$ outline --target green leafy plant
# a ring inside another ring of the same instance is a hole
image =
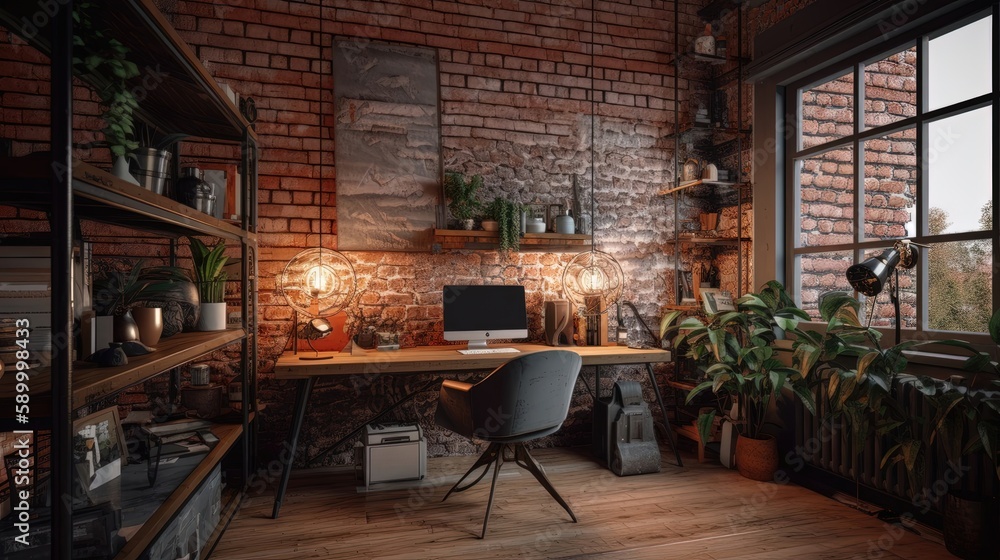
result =
[[[96,278],[94,284],[93,304],[97,315],[123,315],[134,307],[143,303],[163,301],[171,294],[177,291],[178,287],[175,281],[189,280],[183,271],[174,267],[161,267],[143,268],[144,260],[139,260],[129,271],[111,270],[106,275]]]
[[[111,35],[110,31],[97,28],[89,12],[93,4],[81,3],[76,5],[73,15],[75,24],[73,68],[78,74],[93,76],[92,83],[96,84],[105,127],[102,131],[107,145],[114,156],[123,156],[137,148],[138,144],[134,139],[135,128],[133,118],[134,110],[138,108],[138,102],[130,87],[130,80],[140,75],[137,65],[127,59],[129,49]]]
[[[225,247],[224,241],[220,241],[216,246],[210,249],[200,240],[194,237],[189,237],[191,254],[194,266],[194,280],[198,288],[201,303],[220,303],[224,301],[225,283],[228,277],[227,272],[223,270],[229,259],[224,253]]]
[[[827,322],[825,332],[809,331],[800,333],[794,345],[795,361],[805,373],[822,368],[827,388],[829,420],[845,419],[855,454],[860,454],[871,437],[887,437],[887,449],[881,460],[881,467],[903,462],[912,490],[922,477],[923,459],[928,441],[922,438],[921,425],[926,419],[915,417],[902,407],[896,398],[901,383],[910,383],[934,402],[944,403],[946,399],[939,396],[941,389],[937,381],[903,373],[908,363],[905,352],[931,343],[972,349],[967,343],[955,340],[909,340],[887,347],[882,347],[880,331],[862,325],[859,315],[860,303],[845,293],[836,293],[824,299],[820,306],[821,317]]]
[[[520,236],[520,215],[522,206],[502,197],[496,197],[486,207],[484,216],[498,222],[498,229],[499,247],[501,251],[511,250],[516,252],[519,248]]]
[[[463,174],[456,172],[450,172],[445,174],[444,186],[445,194],[449,201],[449,210],[454,218],[460,220],[472,219],[478,215],[482,207],[476,196],[483,183],[483,178],[479,175],[474,175],[467,182]]]
[[[786,333],[800,333],[798,322],[809,320],[808,314],[798,308],[779,282],[771,281],[755,294],[748,294],[736,300],[736,310],[709,315],[707,323],[696,317],[689,317],[677,324],[680,312],[670,312],[661,320],[660,338],[676,334],[674,348],[688,347],[687,355],[707,365],[706,373],[707,379],[689,392],[687,402],[710,388],[720,399],[720,409],[729,411],[733,400],[738,404],[736,417],[729,418],[740,435],[759,439],[763,434],[768,408],[771,402],[783,400],[783,389],[789,389],[811,412],[815,413],[815,402],[807,381],[808,370],[803,374],[799,368],[784,365],[777,357],[773,342]],[[708,441],[716,413],[714,410],[699,416],[697,425],[702,441]]]
[[[981,452],[993,463],[996,474],[1000,479],[1000,365],[988,352],[975,350],[970,344],[965,347],[973,354],[965,362],[964,369],[976,373],[967,386],[924,376],[918,379],[918,388],[931,401],[936,413],[931,424],[931,444],[937,439],[943,447],[946,456],[953,465],[962,465],[966,456]],[[995,345],[1000,346],[1000,309],[990,317],[988,329],[991,338]],[[989,376],[986,380],[979,380],[979,373]]]

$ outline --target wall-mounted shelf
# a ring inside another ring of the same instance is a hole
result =
[[[434,229],[434,236],[435,252],[451,250],[496,250],[498,246],[499,233],[479,230],[460,230]],[[520,251],[565,252],[591,250],[591,236],[582,234],[533,233],[525,233],[520,240]]]

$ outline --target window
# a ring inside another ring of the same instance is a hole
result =
[[[880,253],[898,239],[907,238],[924,245],[915,268],[900,270],[901,327],[911,333],[933,334],[940,331],[985,332],[993,305],[995,173],[997,91],[993,87],[994,17],[987,12],[931,33],[909,37],[890,48],[864,52],[788,85],[785,91],[788,123],[794,122],[794,134],[788,136],[784,183],[790,221],[785,230],[787,278],[802,307],[817,319],[820,295],[835,290],[852,291],[844,274],[849,265]],[[875,327],[893,327],[896,319],[887,292],[865,304]]]

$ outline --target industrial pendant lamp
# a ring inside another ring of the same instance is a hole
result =
[[[323,198],[324,165],[321,157],[319,165],[319,246],[301,251],[288,262],[278,279],[278,289],[295,312],[293,320],[293,353],[297,354],[299,338],[304,338],[316,354],[309,357],[304,356],[299,359],[322,359],[313,346],[313,341],[327,336],[332,333],[332,328],[327,318],[344,309],[353,298],[356,288],[356,274],[350,261],[342,253],[323,247],[323,209],[325,205]],[[323,153],[323,125],[318,126],[320,147]],[[300,314],[311,319],[299,323]],[[320,22],[322,36],[323,17]],[[320,120],[324,113],[320,110]]]
[[[595,3],[591,2],[590,78],[591,128],[590,150],[591,162],[591,188],[590,213],[592,221],[591,232],[591,250],[575,255],[564,269],[562,277],[562,288],[565,295],[579,312],[585,316],[598,316],[603,314],[622,297],[624,290],[624,274],[620,265],[612,255],[596,250],[595,236],[596,230],[596,217],[594,199],[594,192],[596,185],[596,155],[595,147],[597,126],[595,85],[596,73],[595,57],[596,13]]]

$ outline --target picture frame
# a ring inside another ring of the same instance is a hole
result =
[[[241,178],[236,164],[220,163],[203,163],[198,165],[203,173],[203,178],[206,182],[216,185],[216,203],[213,214],[215,218],[231,221],[238,221],[242,219]]]
[[[73,430],[73,460],[75,465],[74,488],[74,497],[86,505],[95,505],[107,502],[116,503],[120,502],[120,490],[122,470],[128,460],[127,446],[117,407],[109,407],[74,421]]]
[[[735,311],[736,309],[730,292],[722,290],[718,288],[701,288],[701,293],[703,308],[707,314],[713,314],[725,311]]]
[[[691,271],[679,271],[678,287],[680,294],[680,304],[692,304],[696,303],[693,280],[693,276]]]

